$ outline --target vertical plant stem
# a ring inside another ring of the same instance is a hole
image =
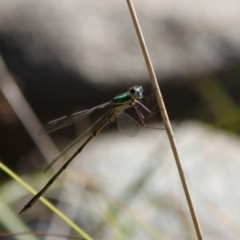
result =
[[[140,44],[144,57],[147,67],[151,80],[152,84],[154,88],[156,97],[161,113],[166,130],[170,143],[173,153],[178,170],[183,187],[191,215],[196,232],[198,239],[201,240],[203,239],[200,227],[191,198],[191,197],[185,177],[182,167],[180,158],[177,149],[173,133],[162,96],[160,90],[154,70],[147,49],[144,39],[137,17],[133,4],[131,0],[126,0],[128,5],[128,6],[133,22],[135,28]]]

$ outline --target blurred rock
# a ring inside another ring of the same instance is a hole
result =
[[[138,135],[133,138],[117,133],[106,134],[102,133],[93,140],[66,171],[65,183],[68,187],[62,193],[63,201],[76,205],[76,209],[92,212],[90,219],[96,219],[99,212],[98,204],[94,212],[96,202],[106,202],[105,211],[109,210],[108,205],[110,199],[115,199],[124,203],[128,210],[120,212],[114,216],[119,219],[124,219],[124,223],[131,229],[131,239],[152,239],[148,233],[133,220],[132,213],[140,222],[142,221],[156,229],[159,234],[163,234],[163,239],[192,239],[196,237],[189,211],[175,162],[167,139],[166,132],[146,129],[141,129]],[[196,122],[186,122],[186,123],[174,126],[175,137],[185,175],[203,234],[205,239],[227,239],[235,240],[239,239],[239,216],[238,211],[239,207],[240,189],[238,185],[240,164],[239,158],[240,150],[240,141],[237,136],[222,131],[218,131],[207,125]],[[83,189],[87,188],[88,184],[99,190],[100,196],[96,195],[93,187],[89,192]],[[93,202],[89,202],[88,194],[92,195]],[[69,199],[69,194],[74,194],[74,198]]]
[[[20,48],[24,58],[31,65],[61,64],[65,67],[86,76],[89,81],[108,83],[117,79],[136,81],[148,77],[148,75],[127,6],[126,1],[100,1],[102,2],[80,0],[76,1],[50,1],[14,0],[10,1],[2,0],[0,4],[0,39],[10,48],[15,47]],[[231,59],[235,58],[239,59],[240,53],[240,44],[239,40],[240,32],[239,22],[240,18],[240,3],[236,1],[181,1],[161,1],[157,0],[145,1],[141,0],[135,3],[136,9],[156,72],[161,80],[167,77],[183,75],[187,76],[219,69],[231,64]]]

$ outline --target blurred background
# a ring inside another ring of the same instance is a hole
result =
[[[46,174],[42,173],[49,162],[98,118],[104,111],[98,112],[82,121],[48,135],[38,136],[40,128],[50,120],[104,103],[135,85],[142,85],[146,96],[151,95],[151,84],[126,2],[113,0],[92,1],[76,0],[67,1],[1,0],[0,5],[0,160],[38,191],[44,185],[81,143],[73,147]],[[240,174],[240,115],[239,111],[240,93],[240,5],[239,1],[149,0],[139,0],[134,3],[173,127],[183,166],[204,237],[208,239],[240,239]],[[132,138],[119,133],[115,123],[108,127],[92,141],[50,188],[45,195],[53,204],[95,239],[184,239],[197,239],[178,174],[165,131],[140,128],[137,136]],[[0,169],[0,239],[68,239],[72,236],[78,236],[71,228],[39,201],[30,210],[19,216],[19,212],[30,199],[32,195]],[[149,126],[162,127],[160,113],[146,122]],[[14,236],[10,234],[29,231],[44,232],[46,236],[30,235]],[[54,237],[54,233],[69,236],[64,238]],[[129,109],[128,113],[137,119],[135,112]]]

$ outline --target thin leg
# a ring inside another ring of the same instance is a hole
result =
[[[154,88],[154,86],[152,86],[152,92],[149,98],[148,97],[148,101],[147,105],[148,105],[150,101],[154,101],[155,99],[155,95],[154,91],[158,88]],[[157,102],[153,109],[153,111],[152,109],[153,115],[159,111],[158,109],[154,114],[154,111],[158,105]],[[162,95],[160,98],[163,99]],[[151,114],[150,116],[152,116]]]
[[[156,109],[158,105],[157,103],[156,103],[151,112],[147,117],[144,118],[146,119],[151,118],[153,116],[160,111],[158,110],[156,110]]]
[[[137,100],[134,101],[139,105],[135,105],[134,107],[141,122],[143,127],[146,128],[162,130],[166,130],[164,128],[160,128],[150,127],[146,126],[145,121],[144,123],[144,119],[146,119],[150,118],[155,115],[155,114],[159,112],[159,110],[156,110],[157,106],[158,106],[157,103],[155,105],[153,109],[151,110],[148,109],[144,104]],[[151,102],[149,101],[153,101],[155,97],[154,90],[155,90],[153,87],[153,90],[150,96],[151,97],[144,97],[148,99],[147,105]],[[144,117],[139,107],[140,106],[148,112],[149,112],[149,115],[146,117]]]
[[[110,123],[109,118],[107,118],[97,130],[85,141],[71,157],[60,169],[47,183],[43,188],[43,189],[38,192],[24,207],[20,212],[19,214],[26,211],[28,209],[32,207],[32,206],[45,192],[53,183],[57,178],[67,167],[72,161],[84,148],[100,131]]]
[[[144,119],[145,117],[142,112],[140,108],[141,107],[137,105],[136,107],[137,109],[137,113],[139,117]]]
[[[166,130],[163,128],[159,128],[147,126],[144,121],[144,118],[141,116],[142,114],[138,107],[139,106],[134,106],[135,111],[136,111],[139,118],[141,122],[143,127],[146,128],[160,130]]]
[[[135,104],[136,103],[139,105],[148,112],[151,113],[151,111],[143,104],[139,101],[137,100],[135,100]]]
[[[154,90],[152,86],[152,91],[150,96],[149,97],[143,96],[142,100],[143,99],[146,99],[147,100],[145,104],[147,107],[151,101],[154,101],[155,97]]]
[[[145,126],[145,124],[143,120],[143,118],[144,118],[142,113],[138,107],[139,106],[134,106],[134,108],[143,126]]]

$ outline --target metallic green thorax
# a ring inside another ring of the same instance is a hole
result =
[[[142,98],[143,89],[142,86],[133,86],[135,87],[131,87],[128,92],[118,95],[113,99],[113,106],[115,114],[117,115],[121,114],[124,110],[135,105],[136,104],[136,100],[138,100]]]

